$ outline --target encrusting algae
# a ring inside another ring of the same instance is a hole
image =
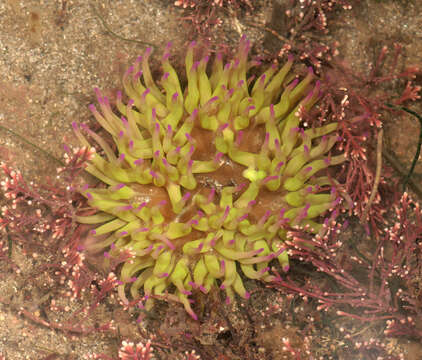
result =
[[[211,67],[207,56],[195,62],[195,42],[188,47],[186,58],[187,85],[183,86],[169,60],[170,44],[161,59],[163,75],[157,86],[152,76],[148,62],[152,50],[147,50],[124,75],[123,82],[125,97],[118,93],[117,108],[121,116],[116,115],[107,99],[96,89],[100,109],[91,104],[90,109],[101,126],[111,135],[117,151],[104,139],[83,125],[72,124],[77,136],[85,147],[91,146],[81,131],[86,133],[101,147],[101,154],[94,153],[85,170],[106,184],[103,188],[84,187],[81,192],[96,215],[76,217],[77,222],[98,225],[91,232],[96,241],[95,250],[107,250],[108,256],[117,258],[122,251],[130,252],[131,256],[122,266],[120,274],[119,296],[127,303],[125,290],[129,288],[132,298],[139,298],[142,288],[147,299],[146,306],[151,308],[153,297],[180,301],[190,315],[196,319],[189,296],[197,289],[207,294],[216,285],[226,292],[228,302],[237,294],[244,298],[249,297],[238,270],[251,279],[272,280],[269,264],[275,257],[286,272],[289,268],[288,255],[283,243],[289,227],[299,227],[316,234],[323,226],[314,220],[339,203],[336,191],[321,191],[321,187],[330,189],[332,181],[320,171],[345,161],[344,155],[330,156],[329,152],[338,139],[336,122],[306,130],[300,127],[300,113],[311,108],[321,95],[319,82],[313,83],[313,70],[301,81],[289,74],[293,61],[291,57],[280,70],[274,64],[255,80],[247,78],[248,70],[259,63],[247,60],[251,42],[242,37],[236,59],[224,65],[221,55],[216,55]]]

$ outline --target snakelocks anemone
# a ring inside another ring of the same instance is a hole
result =
[[[159,81],[154,81],[148,62],[152,50],[148,48],[123,77],[124,96],[119,91],[115,111],[107,99],[96,89],[100,109],[91,104],[90,109],[98,122],[111,136],[112,142],[106,140],[83,125],[72,124],[77,136],[85,147],[91,146],[81,129],[99,146],[85,169],[104,184],[101,188],[83,187],[81,191],[95,215],[76,217],[79,223],[97,224],[90,234],[96,241],[94,248],[106,252],[108,257],[117,258],[124,252],[131,255],[121,266],[118,292],[122,300],[127,304],[127,290],[135,300],[143,293],[147,299],[146,308],[151,307],[154,297],[181,302],[189,314],[196,319],[190,296],[196,290],[206,293],[218,286],[227,293],[227,303],[237,294],[244,298],[249,297],[239,273],[250,279],[272,280],[269,264],[275,258],[286,272],[289,268],[288,255],[283,243],[288,227],[299,227],[316,234],[323,226],[314,220],[339,203],[336,192],[328,190],[332,183],[323,170],[346,160],[343,154],[332,156],[328,154],[338,139],[336,122],[308,130],[301,127],[301,112],[311,108],[320,96],[320,86],[311,69],[302,80],[289,73],[293,63],[292,57],[280,69],[274,64],[255,79],[247,75],[250,68],[260,63],[248,60],[250,42],[242,37],[235,59],[225,64],[219,54],[209,65],[209,56],[196,61],[194,41],[188,48],[185,61],[187,84],[183,85],[169,60],[169,44],[161,60],[163,75]]]

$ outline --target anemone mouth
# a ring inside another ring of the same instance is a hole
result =
[[[162,58],[163,75],[158,87],[152,76],[148,63],[150,51],[146,51],[125,74],[123,83],[128,102],[120,92],[117,97],[117,111],[112,109],[108,100],[96,89],[100,110],[91,104],[90,109],[101,126],[111,135],[113,146],[97,134],[82,125],[83,129],[98,145],[102,152],[94,155],[85,169],[104,183],[105,189],[82,187],[81,192],[87,199],[89,206],[97,212],[93,215],[75,217],[78,222],[96,225],[90,234],[98,240],[95,245],[96,250],[107,249],[107,255],[115,258],[128,253],[121,268],[119,295],[127,302],[125,290],[130,290],[131,296],[138,297],[140,289],[148,296],[147,307],[152,305],[152,296],[167,296],[182,303],[189,314],[196,319],[189,296],[196,290],[207,292],[217,285],[227,293],[227,299],[231,300],[236,293],[245,298],[249,297],[236,267],[248,278],[272,281],[268,263],[277,258],[283,269],[288,269],[288,256],[283,244],[288,226],[301,227],[316,234],[322,227],[314,220],[339,203],[335,188],[328,192],[333,183],[324,173],[327,167],[344,162],[344,155],[330,156],[330,151],[337,140],[335,123],[305,130],[300,125],[302,111],[310,109],[318,99],[320,87],[311,70],[301,81],[288,75],[293,63],[292,58],[280,69],[273,65],[254,81],[247,80],[247,73],[252,65],[248,60],[249,42],[243,37],[238,48],[238,58],[224,65],[219,55],[209,67],[207,57],[194,61],[194,43],[189,46],[186,57],[187,86],[183,88],[176,72],[168,60],[169,46]],[[75,133],[85,146],[91,145],[75,123]]]

